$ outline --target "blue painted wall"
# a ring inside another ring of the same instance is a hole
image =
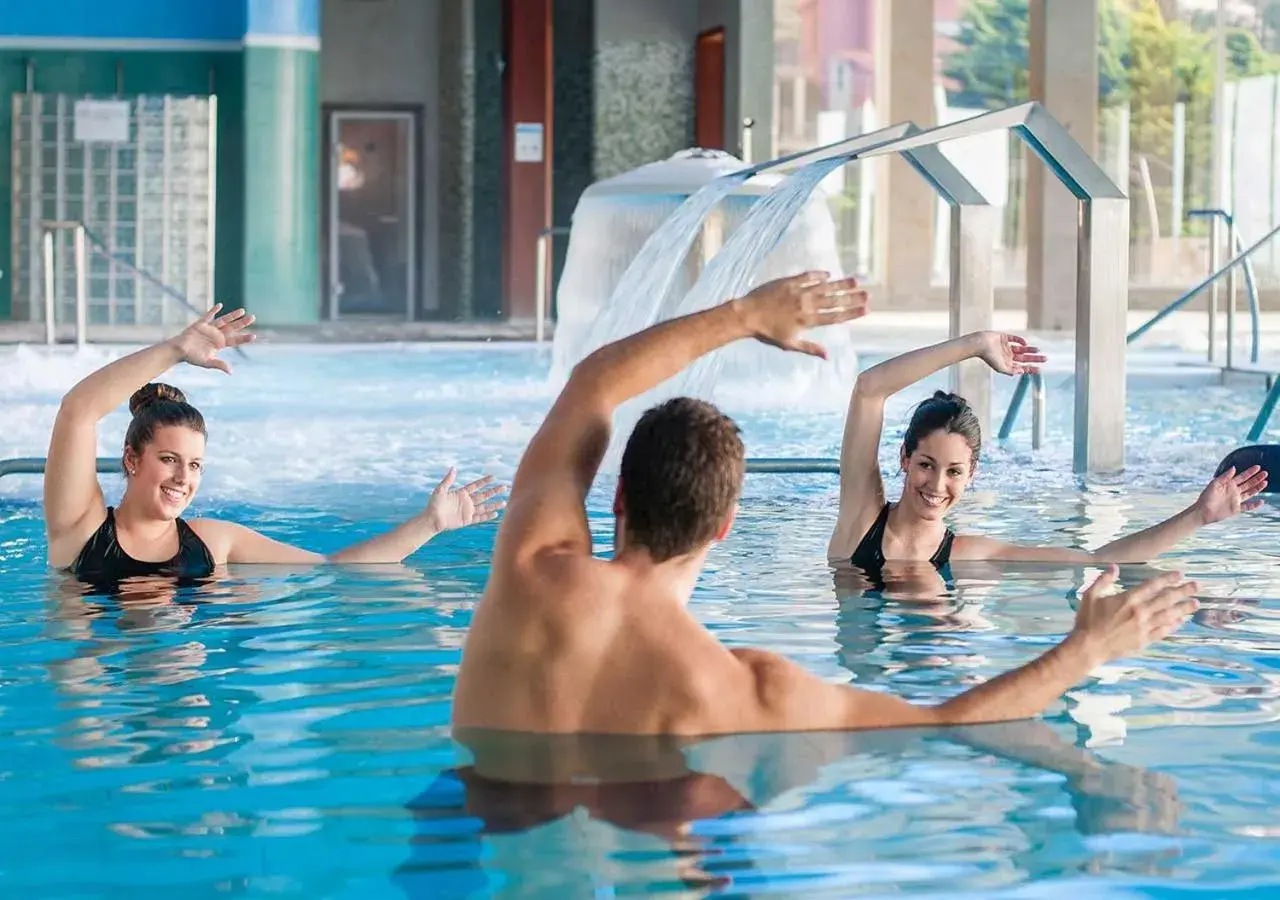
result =
[[[102,40],[209,41],[239,41],[246,35],[319,37],[319,0],[3,0],[0,4],[0,37],[85,38]]]
[[[245,33],[255,35],[319,37],[319,0],[247,0],[247,25]]]

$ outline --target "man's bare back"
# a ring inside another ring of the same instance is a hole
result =
[[[488,585],[469,629],[453,703],[453,726],[550,733],[709,734],[958,724],[1019,719],[1039,713],[1098,664],[1139,650],[1177,628],[1195,607],[1194,585],[1171,573],[1120,595],[1108,596],[1116,575],[1113,569],[1083,595],[1072,634],[1037,660],[937,706],[918,706],[893,696],[824,682],[781,656],[760,650],[728,650],[685,607],[710,547],[730,531],[745,456],[733,425],[708,404],[677,400],[647,413],[629,440],[615,506],[618,524],[614,559],[594,558],[584,503],[608,444],[613,411],[677,373],[700,356],[733,340],[752,337],[785,349],[823,356],[821,348],[798,337],[803,329],[858,319],[865,311],[866,297],[851,280],[834,281],[809,273],[761,286],[745,298],[659,325],[603,348],[579,364],[521,461],[498,536]]]
[[[543,562],[544,571],[511,573],[495,577],[477,611],[469,633],[466,663],[460,675],[454,702],[456,725],[532,731],[608,733],[700,734],[716,723],[717,710],[733,702],[748,686],[743,665],[686,611],[683,600],[642,564],[627,560],[609,561],[566,556]]]

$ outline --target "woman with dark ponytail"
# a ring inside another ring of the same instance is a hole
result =
[[[1255,466],[1240,473],[1230,470],[1210,482],[1195,503],[1171,519],[1093,550],[1011,545],[985,537],[953,534],[943,520],[963,495],[976,474],[982,439],[979,420],[963,398],[940,390],[917,407],[908,427],[898,456],[905,480],[897,503],[888,502],[878,459],[885,401],[890,396],[947,367],[969,359],[980,359],[1005,376],[1034,372],[1046,358],[1019,336],[992,332],[978,332],[892,358],[861,373],[854,388],[847,416],[841,456],[840,508],[828,551],[831,558],[850,561],[865,573],[877,577],[886,560],[928,562],[940,570],[952,559],[1025,560],[1088,563],[1145,563],[1208,524],[1226,519],[1261,502],[1250,500],[1265,488],[1268,475]]]
[[[52,432],[44,481],[44,507],[49,563],[89,582],[108,582],[153,574],[202,579],[223,563],[399,562],[440,532],[496,518],[501,487],[489,487],[490,477],[453,490],[453,470],[437,487],[424,511],[391,531],[327,557],[279,542],[241,525],[213,519],[184,520],[181,516],[200,486],[207,431],[203,417],[178,388],[151,381],[178,363],[232,372],[218,352],[253,340],[248,329],[254,318],[241,309],[218,318],[219,304],[175,337],[119,359],[85,378],[63,398]],[[107,507],[96,474],[97,423],[127,398],[132,418],[125,437],[122,460],[127,487],[118,508]]]

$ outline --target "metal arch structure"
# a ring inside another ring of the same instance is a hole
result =
[[[1079,202],[1077,250],[1075,404],[1073,467],[1077,474],[1112,474],[1123,470],[1125,456],[1126,360],[1129,248],[1129,198],[1056,119],[1035,101],[900,138],[860,154],[863,158],[895,153],[907,154],[948,141],[1002,129],[1013,131],[1036,153]],[[957,244],[953,227],[952,246]]]
[[[949,332],[952,337],[993,327],[994,287],[991,268],[997,215],[987,200],[932,141],[901,152],[904,159],[950,207],[950,313]],[[910,140],[932,134],[909,121],[871,133],[779,159],[755,168],[759,171],[787,171],[822,160],[843,156],[850,162],[879,155]],[[951,389],[966,398],[986,429],[991,423],[991,371],[979,360],[968,360],[951,369]]]

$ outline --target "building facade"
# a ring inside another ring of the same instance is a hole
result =
[[[90,322],[142,322],[180,295],[246,305],[267,325],[310,325],[334,319],[429,320],[530,319],[534,313],[535,245],[542,229],[567,225],[578,196],[588,183],[691,146],[696,128],[695,76],[701,36],[718,36],[721,59],[713,85],[718,115],[701,114],[722,133],[720,145],[739,152],[736,123],[749,114],[759,123],[757,159],[769,151],[772,39],[770,0],[221,0],[199,4],[190,0],[63,0],[48,4],[6,4],[0,15],[0,88],[13,102],[0,104],[0,135],[15,163],[0,168],[0,243],[11,248],[11,277],[0,279],[0,320],[40,318],[40,230],[49,220],[85,220],[104,251],[144,271],[147,279],[109,262],[113,287],[98,266],[90,266]],[[201,109],[211,121],[207,140],[173,149],[202,128]],[[72,272],[59,263],[56,294],[65,303]],[[196,120],[179,114],[193,97]],[[132,298],[154,293],[150,306]],[[156,146],[145,143],[153,122]]]

